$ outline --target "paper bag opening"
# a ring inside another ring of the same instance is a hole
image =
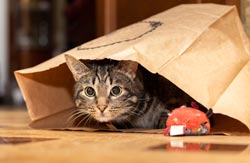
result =
[[[65,63],[61,65],[43,72],[27,74],[23,75],[16,73],[17,78],[22,81],[22,85],[26,85],[28,87],[23,88],[27,93],[25,92],[29,99],[33,99],[27,101],[27,106],[33,108],[39,108],[38,110],[34,109],[29,112],[31,117],[33,121],[36,121],[60,112],[66,110],[72,110],[76,109],[73,100],[73,89],[75,82],[71,73],[69,69]],[[167,108],[171,110],[172,109],[184,105],[188,105],[194,100],[180,89],[168,80],[162,76],[158,74],[159,73],[154,74],[150,72],[145,68],[139,64],[138,68],[141,73],[141,77],[145,87],[150,94],[153,94],[158,97],[164,103],[165,103]],[[96,62],[96,60],[91,61],[89,60],[81,60],[82,62],[91,64],[91,62]],[[68,113],[68,117],[75,112],[73,111],[70,113]],[[111,62],[109,58],[108,62]],[[84,124],[84,120],[82,123]]]

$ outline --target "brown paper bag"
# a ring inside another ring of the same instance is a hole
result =
[[[196,100],[207,108],[213,108],[214,112],[220,115],[225,115],[224,119],[215,120],[215,126],[220,130],[224,130],[239,131],[239,123],[248,130],[250,127],[250,69],[249,42],[243,29],[235,7],[211,4],[195,4],[191,5],[181,5],[151,17],[147,19],[116,31],[108,35],[96,39],[66,52],[34,67],[22,70],[16,71],[15,75],[25,100],[32,122],[31,126],[35,128],[65,128],[67,116],[74,107],[72,100],[72,89],[74,81],[70,72],[65,63],[64,54],[69,54],[79,59],[88,60],[92,60],[108,58],[115,60],[129,60],[136,61],[151,72],[159,74],[169,80]]]

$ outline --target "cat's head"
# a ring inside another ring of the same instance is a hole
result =
[[[121,61],[116,64],[112,63],[97,63],[85,64],[80,61],[69,55],[65,55],[67,65],[72,73],[75,80],[74,101],[78,109],[80,109],[90,115],[95,119],[100,122],[107,122],[115,120],[118,121],[126,119],[129,116],[133,115],[133,111],[137,106],[143,91],[143,85],[137,76],[137,70],[138,64],[134,62],[130,61]]]

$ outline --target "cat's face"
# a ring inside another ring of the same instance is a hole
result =
[[[88,67],[81,62],[70,56],[66,56],[66,62],[72,73],[76,81],[74,93],[74,100],[77,107],[90,115],[95,119],[100,122],[108,122],[114,120],[118,121],[126,119],[129,116],[133,115],[133,111],[137,106],[138,101],[141,93],[142,93],[142,83],[137,79],[136,74],[137,64],[132,62],[120,63],[116,66],[109,64],[101,65],[103,64],[93,64]]]

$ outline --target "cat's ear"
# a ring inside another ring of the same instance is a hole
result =
[[[81,77],[85,74],[90,71],[88,67],[84,64],[72,56],[70,55],[65,54],[65,57],[66,63],[68,67],[72,73],[75,80],[75,81],[79,81]]]
[[[129,71],[133,73],[135,76],[137,74],[138,64],[137,62],[131,61],[121,61],[118,63],[118,67],[123,69],[127,71]]]

